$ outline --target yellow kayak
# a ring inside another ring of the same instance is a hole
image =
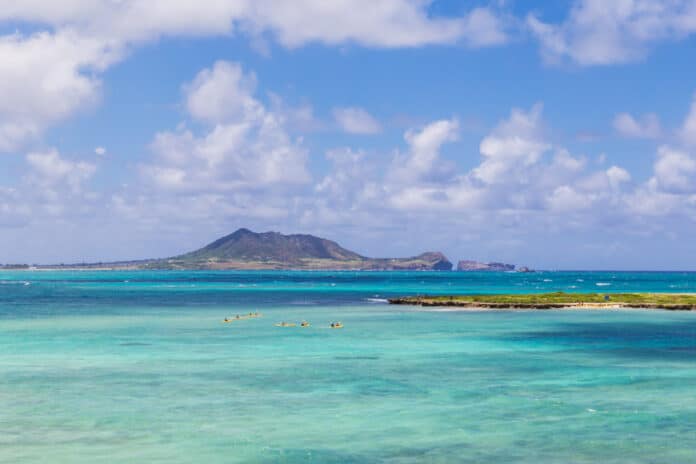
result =
[[[330,328],[335,329],[340,329],[344,327],[343,324],[339,323],[335,324],[332,324],[330,327]]]
[[[301,327],[305,328],[310,327],[311,324],[307,322],[303,322],[299,325],[301,325]]]
[[[276,323],[275,326],[278,327],[294,327],[297,325],[294,323]]]

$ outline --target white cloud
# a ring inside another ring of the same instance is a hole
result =
[[[508,39],[503,20],[489,9],[485,8],[476,8],[463,18],[463,30],[467,42],[470,46],[479,47],[504,44]]]
[[[320,221],[325,217],[335,220],[348,211],[355,217],[371,214],[399,224],[403,215],[415,215],[421,220],[435,220],[439,224],[456,224],[458,216],[468,218],[467,227],[477,223],[485,230],[498,227],[527,227],[531,217],[552,227],[571,228],[613,219],[624,214],[622,209],[631,179],[629,172],[618,166],[596,171],[590,169],[584,157],[574,156],[565,148],[556,146],[552,156],[544,156],[554,148],[545,135],[541,104],[527,110],[515,109],[484,137],[480,145],[480,163],[467,171],[458,173],[453,164],[440,154],[444,144],[457,140],[458,126],[456,120],[435,121],[418,130],[407,131],[405,137],[408,149],[396,152],[385,170],[367,164],[364,152],[345,149],[331,155],[341,160],[316,188],[321,197],[314,200],[316,208],[324,212],[315,214],[305,213],[305,218]],[[382,179],[375,173],[387,171]]]
[[[24,199],[21,193],[17,189],[0,187],[0,226],[7,227],[18,227],[25,226],[31,220],[31,208],[23,202]]]
[[[662,190],[672,193],[691,193],[696,192],[696,159],[683,151],[674,149],[667,146],[663,146],[658,149],[658,155],[654,166],[655,180],[658,187]]]
[[[333,113],[335,119],[341,129],[348,133],[355,134],[375,134],[381,132],[382,129],[380,123],[364,109],[355,107],[342,107],[340,108],[334,108]]]
[[[521,168],[535,164],[545,152],[551,148],[550,144],[544,140],[541,126],[542,104],[537,104],[528,112],[513,108],[509,119],[502,122],[486,137],[482,141],[480,145],[480,151],[485,160],[473,171],[476,177],[486,183],[502,183],[509,182],[509,177],[517,177]]]
[[[631,176],[629,172],[622,168],[617,166],[612,166],[606,170],[606,175],[609,181],[609,183],[612,189],[618,190],[623,183],[627,183],[631,180]]]
[[[645,114],[639,120],[627,113],[621,113],[616,115],[613,121],[613,128],[621,135],[628,138],[636,138],[655,139],[661,137],[662,129],[658,117],[652,113]]]
[[[270,111],[254,97],[255,86],[253,74],[245,73],[238,63],[219,61],[212,68],[203,70],[196,76],[191,84],[184,86],[186,105],[191,117],[207,122],[210,128],[199,136],[183,127],[176,131],[158,133],[151,146],[156,159],[140,167],[142,174],[156,188],[194,192],[225,192],[247,190],[261,190],[274,186],[305,184],[310,178],[306,168],[307,153],[299,141],[293,141],[286,130],[283,116]]]
[[[451,166],[442,163],[440,157],[440,149],[444,143],[454,141],[458,138],[459,124],[455,118],[450,120],[441,120],[430,123],[418,131],[410,130],[405,133],[404,137],[409,147],[409,151],[404,154],[397,154],[392,163],[389,176],[391,180],[401,183],[408,183],[416,181],[437,181],[445,179],[451,174]]]
[[[239,64],[223,61],[217,61],[211,69],[205,69],[198,73],[193,82],[185,86],[186,100],[186,106],[189,113],[194,118],[211,123],[231,123],[243,121],[248,118],[255,119],[262,115],[263,109],[253,96],[256,90],[256,76],[252,73],[244,73]]]
[[[670,193],[667,193],[660,189],[654,177],[643,185],[639,186],[636,190],[627,196],[626,200],[626,204],[630,212],[640,217],[651,217],[667,216],[679,211],[681,203],[681,196]]]
[[[309,103],[305,102],[295,105],[288,104],[281,96],[272,92],[267,92],[270,105],[270,111],[280,116],[286,123],[289,129],[295,132],[305,133],[319,131],[325,128],[325,124],[320,120],[315,117],[313,106]]]
[[[72,162],[61,157],[57,150],[53,149],[45,152],[34,152],[27,154],[26,159],[31,169],[29,177],[34,183],[48,188],[52,188],[62,184],[66,185],[74,192],[80,191],[83,183],[92,177],[96,170],[96,165],[82,161]]]
[[[0,36],[0,129],[0,151],[14,151],[27,141],[39,136],[45,128],[70,116],[76,112],[96,102],[99,97],[100,81],[91,71],[97,72],[102,70],[118,56],[118,52],[105,41],[86,38],[70,31],[62,31],[55,34],[43,32],[28,36],[16,34]]]
[[[106,148],[101,146],[97,146],[94,151],[96,155],[100,156],[104,156],[107,152]]]
[[[551,210],[557,212],[566,212],[576,210],[586,209],[592,206],[593,200],[592,195],[588,195],[577,191],[572,186],[564,185],[555,189],[548,199],[548,205]]]
[[[26,174],[22,177],[12,196],[13,200],[8,213],[24,225],[41,222],[50,217],[50,221],[76,219],[82,220],[93,215],[100,196],[89,189],[88,183],[94,175],[97,168],[95,164],[86,161],[65,159],[55,148],[42,151],[30,152],[25,157],[27,168]],[[0,198],[0,210],[8,211],[8,205],[2,206],[2,198]],[[47,224],[46,227],[51,227],[55,224]]]
[[[689,112],[686,117],[681,128],[679,130],[679,135],[683,142],[688,145],[696,145],[696,96],[693,97]]]
[[[550,62],[559,62],[566,58],[580,65],[605,65],[635,61],[641,59],[659,42],[682,39],[696,32],[696,2],[692,0],[671,0],[665,1],[643,0],[623,0],[617,1],[595,0],[575,0],[567,19],[562,23],[557,25],[545,23],[533,15],[528,16],[527,21],[528,26],[541,42],[543,56]]]
[[[254,37],[268,32],[283,46],[296,47],[313,42],[335,45],[354,42],[365,46],[386,47],[403,47],[464,41],[472,46],[496,45],[506,40],[504,24],[491,9],[477,8],[458,18],[431,17],[427,10],[432,0],[372,0],[348,1],[299,0],[291,2],[280,2],[273,0],[122,0],[64,0],[47,3],[39,0],[27,0],[20,2],[4,0],[0,2],[0,20],[20,20],[49,24],[55,27],[71,27],[95,36],[104,36],[129,42],[155,39],[160,36],[175,35],[201,36],[230,34],[236,31],[242,31]]]

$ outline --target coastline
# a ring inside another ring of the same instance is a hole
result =
[[[561,292],[543,294],[493,295],[427,296],[419,296],[392,298],[388,300],[389,304],[417,306],[436,308],[441,311],[524,310],[571,310],[575,309],[588,310],[609,310],[632,309],[681,311],[696,311],[696,293],[638,293],[616,294],[569,294]]]

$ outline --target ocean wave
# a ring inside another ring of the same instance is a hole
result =
[[[551,282],[554,280],[550,279],[543,279],[543,282]]]
[[[31,282],[27,281],[16,281],[6,280],[2,280],[1,282],[0,280],[0,284],[5,285],[18,285],[27,286],[31,285]]]
[[[601,282],[599,282],[594,285],[598,286],[611,286],[611,283]]]
[[[364,300],[370,302],[375,303],[388,303],[388,299],[378,298],[367,298]]]

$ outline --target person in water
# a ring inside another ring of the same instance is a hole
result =
[[[224,322],[229,322],[229,321],[228,317],[225,317],[224,320]]]

